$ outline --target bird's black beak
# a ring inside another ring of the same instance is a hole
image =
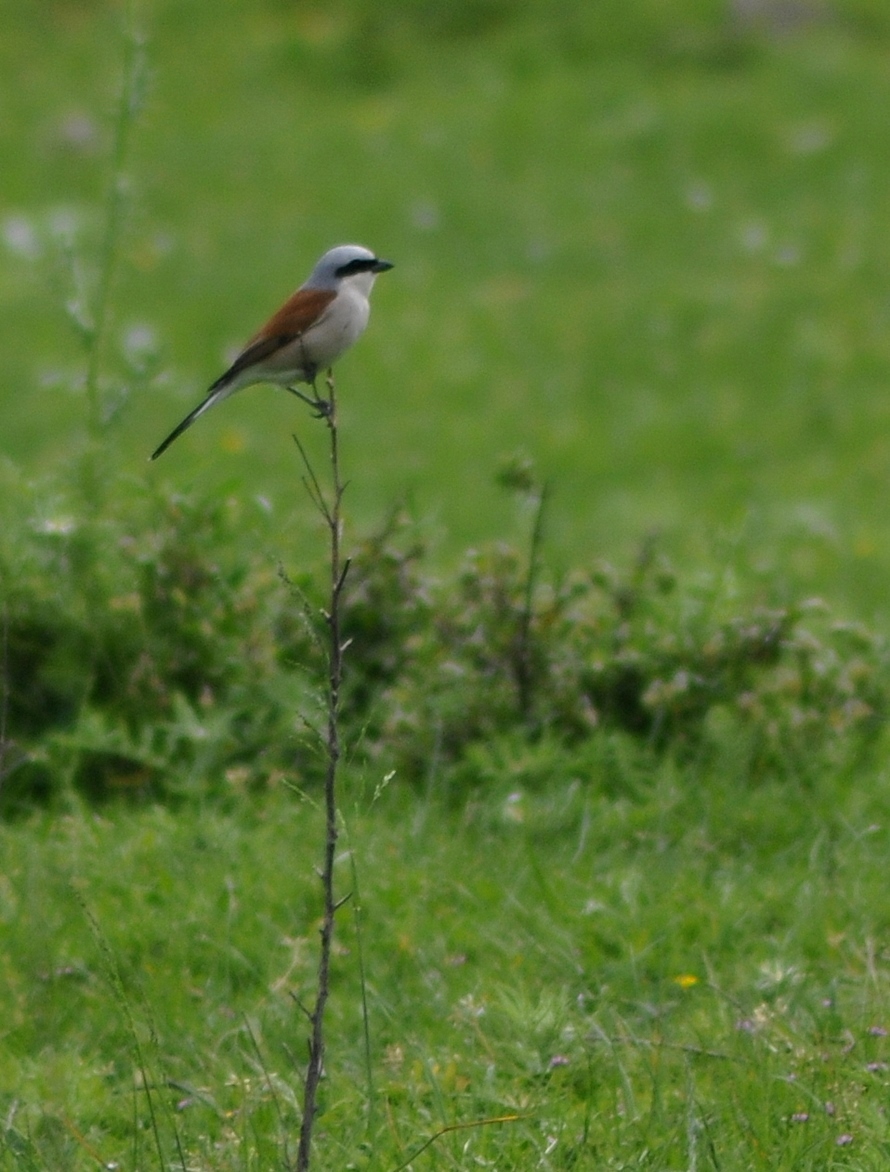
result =
[[[371,271],[375,273],[381,273],[389,270],[394,267],[393,263],[386,260],[377,258],[374,262]]]

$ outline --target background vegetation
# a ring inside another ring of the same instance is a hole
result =
[[[329,1068],[316,1154],[323,1165],[396,1169],[440,1126],[510,1115],[515,1121],[444,1134],[413,1166],[883,1168],[888,1150],[886,618],[890,220],[890,15],[878,1],[466,2],[149,2],[129,15],[113,4],[3,1],[0,230],[2,689],[0,693],[0,984],[0,1168],[268,1168],[292,1157],[305,1029],[295,1001],[312,978],[318,905],[313,613],[321,535],[301,485],[292,431],[323,459],[322,431],[288,397],[257,387],[211,414],[150,468],[145,458],[243,340],[333,242],[366,242],[398,265],[376,288],[371,329],[338,371],[351,552],[346,843]]]

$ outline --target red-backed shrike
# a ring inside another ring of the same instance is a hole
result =
[[[369,296],[377,275],[393,267],[390,262],[377,258],[371,251],[359,245],[341,245],[330,250],[321,257],[307,280],[248,342],[229,368],[210,388],[205,398],[171,433],[152,454],[152,461],[161,455],[171,443],[209,409],[242,388],[259,383],[271,383],[285,387],[325,415],[330,406],[314,392],[318,372],[329,368],[363,333],[369,318]],[[312,398],[295,388],[296,383],[309,383],[315,394]]]

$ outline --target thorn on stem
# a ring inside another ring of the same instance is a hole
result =
[[[335,585],[335,590],[337,593],[341,592],[351,565],[351,559],[347,558],[345,561],[340,574]]]
[[[314,1023],[312,1014],[299,996],[295,993],[291,991],[290,995],[292,999],[301,1011],[303,1012],[310,1024]]]

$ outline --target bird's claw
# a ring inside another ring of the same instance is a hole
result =
[[[313,396],[308,395],[295,387],[288,386],[286,389],[307,404],[315,413],[315,418],[320,418],[329,419],[332,412],[332,403],[318,395],[313,385]]]

